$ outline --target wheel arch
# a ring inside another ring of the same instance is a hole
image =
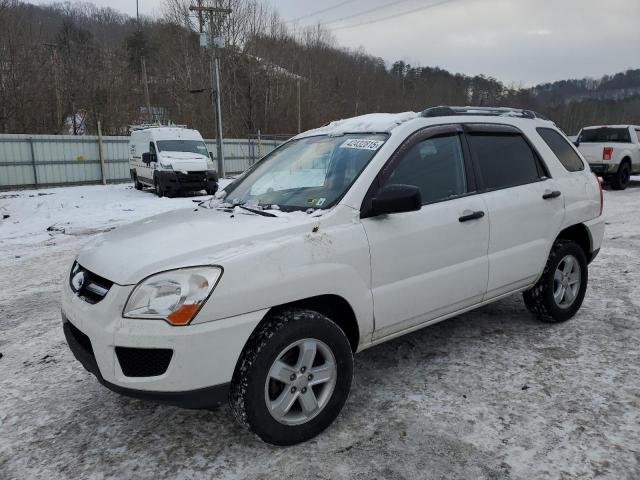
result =
[[[325,294],[302,299],[286,303],[271,307],[269,311],[260,323],[262,323],[268,317],[271,312],[291,308],[301,308],[315,311],[329,318],[341,328],[347,337],[354,353],[357,351],[360,341],[360,330],[355,313],[349,302],[339,295],[331,294]],[[256,326],[256,330],[259,328],[260,324]]]
[[[592,244],[593,244],[589,230],[584,224],[580,223],[568,227],[561,231],[555,239],[562,239],[574,241],[576,243],[582,248],[588,261],[590,262],[594,256],[593,253]]]

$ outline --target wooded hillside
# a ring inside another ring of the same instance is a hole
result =
[[[268,134],[297,132],[297,82],[301,82],[302,130],[316,127],[334,119],[372,112],[417,110],[436,105],[500,105],[534,109],[554,119],[569,135],[588,123],[640,123],[640,69],[599,79],[567,80],[525,89],[510,88],[492,77],[453,74],[437,67],[418,67],[397,62],[388,67],[383,60],[364,53],[339,47],[329,32],[319,27],[293,31],[273,9],[253,0],[229,0],[234,14],[221,25],[227,45],[222,54],[222,84],[225,137],[240,137],[260,131]],[[210,55],[200,47],[195,20],[188,12],[189,0],[167,0],[161,20],[142,19],[139,26],[134,18],[88,4],[62,4],[43,8],[15,0],[0,0],[0,133],[94,133],[100,120],[104,134],[127,134],[127,126],[147,118],[140,60],[145,56],[152,111],[159,120],[187,124],[210,138],[215,134],[211,101],[211,78]]]

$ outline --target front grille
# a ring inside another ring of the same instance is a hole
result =
[[[203,182],[201,183],[207,182],[206,172],[196,172],[190,171],[186,173],[178,172],[177,178],[180,183],[196,183]]]
[[[92,347],[91,342],[88,336],[82,332],[70,322],[67,322],[66,324],[69,331],[74,338],[82,348],[87,354],[94,355]]]
[[[170,363],[174,351],[170,349],[156,349],[116,347],[116,354],[122,370],[125,376],[130,377],[148,377],[161,375],[166,372]]]
[[[76,262],[73,267],[70,274],[69,281],[70,286],[73,292],[85,301],[91,304],[95,304],[101,301],[107,294],[113,284],[114,283],[89,271]]]

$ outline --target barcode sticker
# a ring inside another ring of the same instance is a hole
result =
[[[369,150],[374,151],[378,149],[385,142],[380,140],[358,139],[349,139],[342,144],[339,148],[349,148],[354,149]]]

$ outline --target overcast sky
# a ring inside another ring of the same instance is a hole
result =
[[[493,76],[505,82],[527,85],[569,78],[594,77],[640,67],[640,0],[325,0],[270,0],[285,20],[296,20],[301,26],[321,22],[332,30],[340,45],[352,48],[362,47],[370,54],[384,58],[388,62],[403,60],[414,65],[438,66],[454,72]],[[135,15],[135,0],[93,0],[94,3]],[[141,13],[158,17],[162,12],[162,0],[139,0]],[[52,0],[32,0],[33,3],[52,3]],[[316,15],[306,16],[321,10],[327,10]]]

